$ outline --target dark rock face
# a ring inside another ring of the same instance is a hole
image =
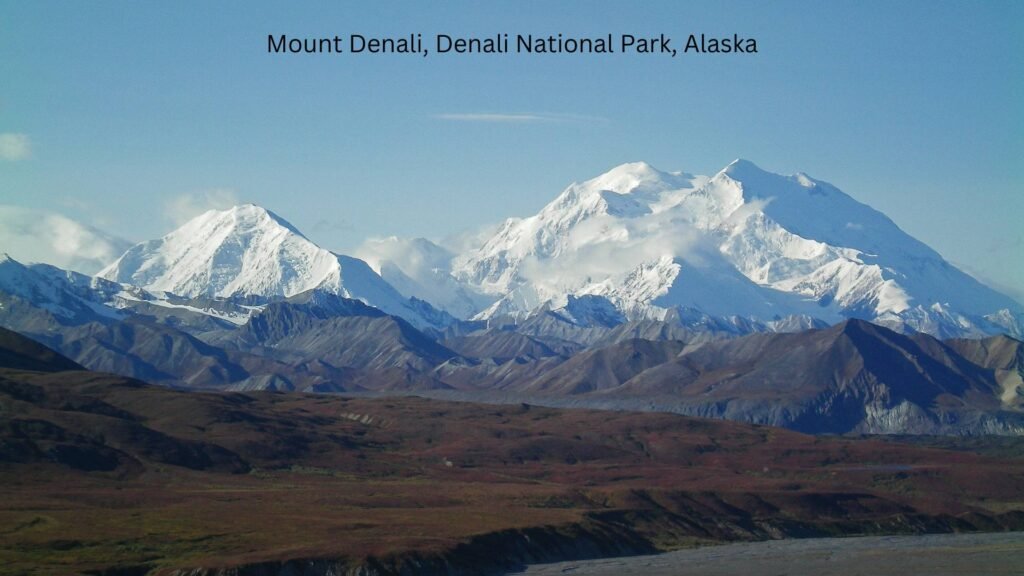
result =
[[[532,401],[557,406],[582,406],[613,409],[655,410],[781,426],[812,433],[1021,434],[1024,430],[1024,416],[1020,409],[1024,391],[1021,387],[1022,343],[1007,337],[978,341],[966,340],[943,342],[922,334],[906,336],[861,320],[850,320],[836,326],[791,333],[757,333],[735,338],[694,337],[688,341],[617,339],[608,344],[592,346],[566,359],[556,358],[500,366],[470,365],[444,373],[448,382],[468,381],[464,373],[476,373],[474,392],[499,401]]]
[[[77,370],[83,369],[80,365],[64,357],[52,350],[11,330],[0,328],[0,366],[16,370],[48,371]]]

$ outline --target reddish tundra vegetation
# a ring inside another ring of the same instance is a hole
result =
[[[946,449],[881,439],[812,436],[775,428],[665,414],[554,409],[525,405],[486,405],[411,398],[357,398],[295,393],[207,393],[178,391],[84,370],[35,344],[4,334],[0,388],[0,573],[170,574],[191,569],[204,573],[272,574],[299,565],[310,574],[349,571],[463,573],[500,570],[535,561],[655,552],[706,543],[786,537],[1019,529],[1024,527],[1024,464],[1013,441],[1003,439],[998,456],[980,454],[978,440],[967,451],[950,440]]]

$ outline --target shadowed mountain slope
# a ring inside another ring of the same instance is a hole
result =
[[[191,575],[291,573],[468,574],[507,570],[523,563],[651,552],[696,543],[806,536],[1024,529],[1024,464],[1020,461],[864,439],[818,438],[778,429],[665,414],[550,409],[527,405],[493,406],[404,398],[354,399],[311,394],[188,392],[146,385],[134,379],[70,369],[73,364],[15,335],[2,334],[0,375],[0,478],[6,498],[0,499],[0,519],[6,528],[0,538],[0,574],[94,573]],[[47,371],[16,369],[28,361]]]

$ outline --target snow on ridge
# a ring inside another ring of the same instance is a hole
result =
[[[453,277],[501,300],[477,315],[481,320],[495,314],[521,314],[550,302],[557,306],[570,295],[600,294],[616,304],[629,317],[663,316],[665,305],[726,310],[770,320],[765,314],[807,316],[834,321],[848,316],[895,319],[907,314],[909,330],[941,322],[963,322],[927,307],[940,301],[966,317],[977,318],[1004,309],[1021,311],[1020,305],[956,269],[933,250],[904,232],[883,214],[851,198],[835,186],[800,173],[788,177],[764,171],[751,162],[739,158],[711,177],[662,172],[644,163],[627,163],[582,183],[573,183],[535,216],[509,220],[479,247],[452,258]]]
[[[251,204],[234,207],[224,211],[210,210],[160,239],[138,244],[131,248],[117,261],[100,273],[100,277],[140,286],[153,291],[165,291],[184,296],[228,297],[238,295],[289,296],[323,285],[338,287],[338,264],[333,254],[316,246],[289,224],[267,210]]]
[[[312,290],[319,290],[344,297],[358,299],[387,313],[403,317],[418,327],[435,327],[444,315],[426,313],[403,296],[361,260],[331,252],[316,245],[285,220],[262,207],[249,204],[223,210],[211,210],[197,217],[161,238],[137,244],[99,274],[103,277],[122,283],[140,286],[150,291],[166,292],[185,297],[217,297],[254,296],[268,298],[285,298]]]
[[[828,183],[801,173],[785,176],[764,171],[751,162],[738,159],[710,177],[661,171],[641,161],[622,165],[592,179],[571,184],[535,215],[509,219],[477,247],[455,254],[424,239],[391,238],[366,242],[354,257],[335,254],[316,245],[280,216],[253,204],[208,211],[161,238],[134,245],[98,275],[108,281],[188,298],[247,296],[283,299],[312,289],[360,300],[421,327],[441,327],[452,318],[410,298],[420,299],[461,318],[524,317],[543,308],[558,309],[572,305],[583,316],[618,318],[604,307],[611,304],[625,319],[664,318],[674,311],[693,310],[724,317],[742,317],[766,326],[790,317],[835,322],[848,317],[866,318],[908,331],[921,330],[950,336],[1020,330],[1024,307],[960,271],[883,215]],[[18,273],[0,257],[0,276]],[[82,278],[67,276],[67,285],[85,290]],[[89,288],[105,293],[115,289],[97,283]]]

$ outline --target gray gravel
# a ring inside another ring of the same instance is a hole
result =
[[[711,546],[656,555],[536,565],[516,574],[533,575],[608,575],[639,574],[654,576],[687,575],[714,576],[755,574],[761,576],[807,575],[820,576],[909,576],[920,574],[931,576],[1024,575],[1024,532],[1010,533],[838,538],[772,541]]]

